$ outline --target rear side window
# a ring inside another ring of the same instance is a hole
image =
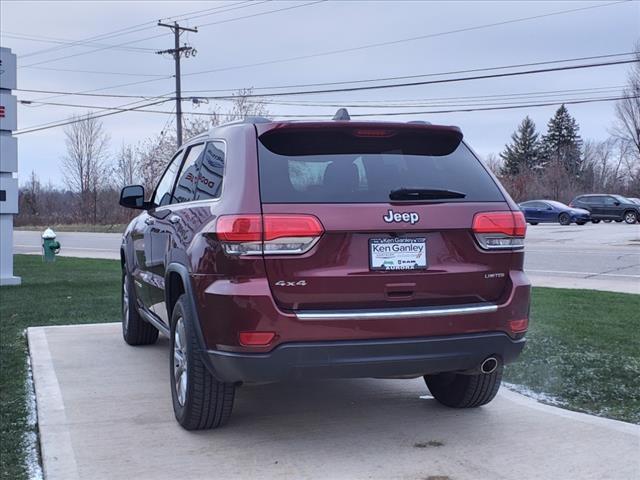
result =
[[[464,143],[460,143],[455,150],[447,149],[447,141],[441,141],[432,134],[428,136],[423,133],[404,134],[395,138],[355,138],[347,133],[343,135],[327,135],[318,129],[314,131],[280,132],[265,139],[263,134],[258,143],[261,196],[263,203],[388,203],[390,191],[405,188],[449,190],[465,193],[465,198],[446,200],[454,202],[489,202],[504,201],[504,197],[491,177]]]
[[[204,149],[204,144],[196,144],[198,145],[191,146],[187,152],[186,157],[184,161],[176,184],[172,203],[178,203],[187,202],[193,200],[196,181],[197,183],[197,166],[196,164]]]
[[[219,141],[207,142],[203,155],[200,156],[197,163],[197,180],[195,189],[194,200],[199,200],[214,199],[220,197],[222,190],[224,172],[226,159],[224,142]]]

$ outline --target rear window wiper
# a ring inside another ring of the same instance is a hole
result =
[[[465,198],[467,195],[461,192],[443,189],[417,188],[403,188],[405,187],[396,189],[390,191],[389,196],[390,200],[429,200],[452,199],[458,199]]]

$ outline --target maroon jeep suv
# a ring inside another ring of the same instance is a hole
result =
[[[431,394],[444,405],[460,408],[482,406],[493,399],[499,388],[504,364],[515,360],[524,346],[529,314],[530,284],[523,270],[525,218],[497,180],[466,145],[458,128],[419,122],[400,123],[351,121],[344,110],[338,120],[294,122],[254,118],[217,127],[184,143],[171,160],[149,199],[140,185],[124,187],[119,204],[144,211],[127,226],[121,246],[123,336],[128,345],[154,344],[160,332],[170,337],[170,381],[175,417],[186,430],[214,428],[224,424],[231,414],[236,387],[244,383],[281,381],[286,379],[365,377],[398,378],[424,377]]]

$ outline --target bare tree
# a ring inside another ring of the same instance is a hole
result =
[[[232,103],[232,108],[226,115],[226,122],[241,120],[247,117],[256,116],[266,117],[270,114],[264,102],[265,101],[258,97],[253,97],[253,88],[243,88],[234,93]]]
[[[100,189],[107,183],[106,166],[108,157],[109,137],[105,131],[101,122],[89,113],[84,116],[75,116],[71,118],[74,122],[65,127],[65,132],[67,153],[63,160],[63,172],[66,183],[70,190],[78,195],[79,201],[80,213],[84,221],[97,222],[98,196]]]
[[[115,186],[120,189],[125,186],[138,183],[138,177],[139,171],[138,158],[134,149],[131,145],[127,145],[123,143],[117,155],[114,167],[114,178]]]
[[[628,75],[627,85],[623,92],[624,98],[618,101],[615,108],[616,118],[612,131],[612,134],[619,139],[628,142],[634,146],[634,156],[640,161],[640,41],[635,45],[636,58],[636,62],[632,64],[632,68]]]
[[[489,153],[484,160],[485,165],[496,175],[499,175],[502,169],[503,165],[503,161],[499,156],[494,153]]]
[[[38,177],[33,169],[28,181],[24,187],[20,189],[21,196],[19,196],[19,211],[24,214],[33,217],[37,217],[40,212],[40,199],[42,187]]]

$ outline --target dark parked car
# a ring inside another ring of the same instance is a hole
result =
[[[572,222],[582,226],[590,220],[590,214],[588,210],[570,207],[560,202],[551,200],[533,200],[520,203],[519,206],[525,216],[526,221],[532,225],[536,225],[539,223],[554,223],[558,222],[562,225],[570,225]]]
[[[121,247],[123,335],[128,345],[154,344],[160,332],[170,337],[170,384],[176,420],[186,429],[216,428],[230,417],[236,389],[243,383],[319,377],[349,377],[424,378],[433,396],[445,405],[458,408],[475,407],[491,402],[499,389],[504,364],[516,360],[524,345],[529,313],[530,283],[523,271],[523,248],[526,224],[516,204],[464,142],[458,127],[413,123],[350,122],[344,113],[339,121],[311,122],[280,122],[257,118],[221,126],[188,141],[174,155],[148,201],[141,185],[123,188],[120,205],[144,211],[127,226]]]
[[[593,223],[599,223],[600,220],[605,220],[624,221],[629,224],[635,223],[640,217],[640,206],[628,199],[619,195],[603,194],[590,194],[588,195],[582,195],[574,198],[570,204],[570,207],[583,208],[589,211],[591,215],[591,219]]]

